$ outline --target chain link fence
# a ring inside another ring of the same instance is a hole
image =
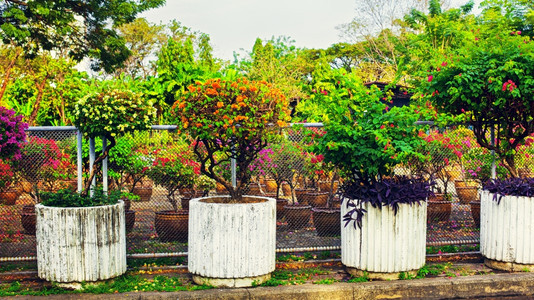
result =
[[[226,194],[225,190],[210,179],[200,175],[192,150],[194,142],[171,130],[161,128],[120,137],[110,154],[108,165],[109,187],[127,192],[126,196],[127,250],[130,256],[157,253],[172,255],[184,255],[187,251],[188,204],[191,198],[208,195]],[[303,127],[285,129],[281,139],[264,149],[250,167],[252,179],[243,194],[277,197],[277,251],[282,252],[325,250],[337,250],[340,245],[340,197],[335,193],[344,180],[337,170],[323,161],[322,156],[305,152],[306,147],[313,142],[313,137],[324,133],[321,127],[308,124]],[[471,131],[463,127],[443,131],[433,130],[423,135],[428,142],[422,152],[431,158],[425,163],[409,163],[395,168],[396,174],[415,174],[434,178],[436,182],[435,197],[429,199],[428,210],[427,244],[434,246],[450,244],[475,244],[479,242],[479,210],[478,193],[482,181],[491,177],[492,154],[477,145]],[[77,159],[76,130],[30,130],[20,165],[12,166],[15,200],[0,193],[0,261],[30,258],[36,255],[34,206],[37,190],[53,191],[62,188],[76,189]],[[529,141],[516,155],[521,176],[531,176],[533,151]],[[88,144],[83,142],[83,173],[88,174]],[[230,162],[217,168],[220,175],[230,180]],[[496,177],[506,176],[506,170],[497,163]],[[101,152],[101,141],[96,140],[96,153]],[[97,182],[103,182],[99,173]]]

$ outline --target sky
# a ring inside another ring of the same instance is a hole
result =
[[[157,9],[153,9],[143,13],[140,17],[145,17],[149,22],[166,24],[175,19],[195,31],[199,31],[210,35],[215,57],[230,61],[233,57],[233,52],[242,49],[250,52],[257,37],[265,40],[273,37],[286,36],[290,37],[295,41],[294,46],[308,48],[327,48],[334,43],[341,42],[340,33],[335,27],[349,22],[355,17],[356,0],[226,0],[167,0],[166,6]],[[452,0],[452,5],[463,4],[468,0]]]

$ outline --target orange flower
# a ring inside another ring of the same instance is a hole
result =
[[[218,103],[217,101],[217,106],[218,108],[222,108],[224,105],[224,103],[220,101]]]
[[[194,85],[190,85],[189,84],[188,89],[190,92],[194,92],[196,89]]]

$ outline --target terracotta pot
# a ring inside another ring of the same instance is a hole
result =
[[[125,224],[126,232],[129,233],[133,229],[135,221],[135,216],[136,212],[132,210],[125,210]]]
[[[35,235],[36,229],[36,219],[35,206],[33,205],[26,205],[22,207],[21,218],[21,223],[24,229],[25,229],[25,233],[29,235]]]
[[[122,200],[124,203],[124,207],[125,211],[126,211],[130,210],[131,206],[131,200],[128,198],[124,197],[119,200]]]
[[[312,212],[311,210],[311,206],[307,205],[297,204],[299,205],[288,205],[284,206],[284,212],[287,223],[290,229],[300,229],[304,227],[308,226],[310,221]]]
[[[341,236],[341,228],[340,209],[332,209],[324,207],[318,207],[312,209],[313,215],[313,222],[317,232],[318,236]]]
[[[19,198],[19,194],[18,193],[15,189],[11,188],[6,191],[0,191],[0,202],[6,205],[14,205],[16,204],[16,200]]]
[[[133,194],[137,195],[141,198],[140,199],[139,201],[144,202],[150,201],[153,192],[153,188],[151,187],[135,187],[133,191]]]
[[[313,207],[326,207],[329,194],[328,192],[311,192],[313,193],[309,193],[305,194],[305,197],[307,197],[308,203],[310,205]]]
[[[319,190],[322,192],[330,192],[332,191],[331,184],[333,184],[329,181],[321,181],[317,184],[319,185]],[[339,185],[339,181],[334,181],[333,190],[334,192],[338,190],[337,189]]]
[[[188,190],[190,191],[185,191],[181,194],[186,198],[190,198],[189,199],[195,198],[199,198],[204,196],[204,191],[194,191]]]
[[[295,195],[299,204],[306,205],[310,204],[309,203],[308,201],[308,197],[306,194],[314,191],[314,189],[295,189]]]
[[[282,186],[282,192],[284,196],[288,197],[292,195],[291,186],[287,183],[283,182],[281,188]]]
[[[265,185],[261,185],[257,183],[250,183],[246,189],[244,190],[246,190],[245,194],[248,195],[262,195],[262,192],[265,191],[266,187]]]
[[[188,233],[189,211],[183,210],[178,211],[162,211],[156,212],[155,221],[155,228],[158,235],[161,241],[166,242],[176,241],[183,242],[188,242]]]
[[[285,213],[284,207],[289,204],[287,199],[277,199],[276,202],[276,209],[277,219],[281,219],[284,217]]]
[[[477,182],[473,180],[454,180],[455,188],[462,187],[477,187],[479,186],[478,182]]]
[[[473,201],[479,201],[479,194],[478,187],[468,186],[466,187],[457,187],[456,190],[459,200],[460,200],[460,204],[468,204]]]
[[[184,210],[189,210],[189,203],[192,198],[190,197],[185,197],[185,196],[181,198],[181,208]]]
[[[480,227],[480,201],[473,201],[468,204],[470,204],[471,212],[472,217],[476,226],[476,227]]]
[[[32,183],[31,183],[27,181],[20,181],[18,185],[24,193],[30,193],[32,191],[33,187]]]
[[[433,197],[429,197],[428,201],[427,212],[427,222],[431,222],[436,220],[439,221],[448,221],[450,217],[451,213],[452,206],[452,202],[447,200],[443,200],[445,195],[441,194],[437,194]]]
[[[275,180],[273,179],[267,179],[263,182],[265,182],[265,192],[268,193],[276,193],[277,191],[277,184]]]

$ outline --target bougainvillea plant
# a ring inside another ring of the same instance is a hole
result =
[[[11,185],[13,178],[14,174],[10,165],[4,161],[0,159],[0,192],[6,191]]]
[[[87,195],[91,187],[91,183],[96,173],[98,166],[107,156],[116,143],[115,138],[128,132],[132,132],[136,130],[145,130],[150,129],[152,123],[156,116],[156,111],[151,102],[146,99],[142,94],[136,93],[126,90],[106,90],[98,93],[90,94],[79,100],[74,109],[75,125],[83,134],[87,138],[105,137],[109,142],[105,151],[96,158],[88,179],[85,184],[82,194]]]
[[[174,211],[178,211],[177,196],[177,192],[182,188],[192,188],[200,174],[200,164],[194,161],[193,158],[192,152],[175,145],[161,149],[157,149],[153,152],[154,160],[151,166],[144,171],[153,182],[166,188],[167,192],[167,199],[172,206]]]
[[[25,130],[28,128],[28,124],[22,121],[23,115],[15,115],[15,111],[0,106],[0,159],[7,159],[16,160],[20,159],[20,151],[26,138]]]
[[[534,104],[532,100],[534,95],[534,44],[531,38],[505,32],[501,32],[494,35],[480,38],[459,50],[459,56],[439,56],[434,63],[434,67],[420,85],[420,93],[423,98],[433,102],[439,111],[455,115],[463,115],[465,121],[472,126],[476,138],[479,145],[495,152],[502,161],[503,165],[513,177],[517,177],[518,173],[514,158],[515,149],[523,142],[525,138],[534,132]],[[493,144],[490,137],[492,127],[495,131],[495,139]]]
[[[189,86],[183,97],[174,103],[172,110],[177,122],[178,129],[188,133],[196,142],[193,150],[200,165],[201,172],[224,186],[231,196],[227,200],[233,203],[242,201],[242,189],[249,182],[251,174],[248,166],[258,157],[258,153],[272,140],[278,135],[278,128],[286,126],[290,118],[290,112],[288,108],[288,102],[283,93],[266,82],[254,81],[241,78],[234,81],[212,79]],[[220,176],[216,169],[218,165],[228,162],[232,158],[236,159],[237,171],[236,175],[238,184],[234,187],[230,181]]]
[[[381,91],[375,86],[368,88],[354,75],[350,74],[344,75],[335,71],[327,80],[334,80],[337,97],[329,99],[322,104],[327,106],[328,117],[324,127],[326,134],[317,139],[317,143],[312,148],[312,152],[323,154],[325,162],[330,162],[337,166],[346,177],[341,188],[342,196],[347,199],[345,203],[350,210],[344,217],[348,224],[353,219],[358,226],[362,215],[361,203],[369,203],[374,207],[380,208],[384,205],[392,206],[395,211],[398,204],[425,201],[428,195],[433,194],[430,190],[430,184],[419,178],[401,179],[396,179],[394,169],[398,164],[407,162],[414,158],[424,160],[425,156],[417,151],[424,143],[423,139],[418,136],[419,128],[414,124],[420,117],[413,107],[396,107],[390,108],[384,103],[389,101],[387,94]],[[401,188],[407,191],[415,191],[415,195],[406,195],[397,201],[390,198],[392,191],[399,189],[398,184],[419,185],[421,189]],[[326,94],[332,94],[328,90]]]

